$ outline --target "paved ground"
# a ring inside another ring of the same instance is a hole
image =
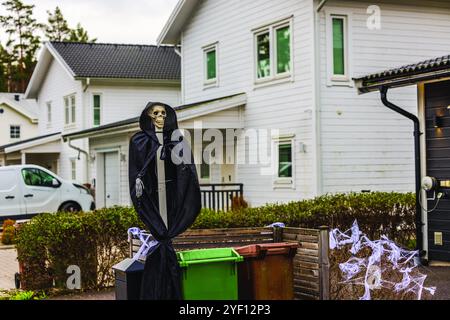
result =
[[[14,275],[18,270],[17,254],[15,248],[0,246],[0,290],[7,290],[15,288]],[[425,285],[428,286],[436,286],[437,288],[435,295],[433,299],[442,300],[450,300],[450,267],[440,267],[435,266],[431,267],[422,267],[422,272],[428,275]],[[53,297],[49,300],[115,300],[114,289],[104,290],[106,291],[86,293],[79,295],[70,295],[59,297]]]
[[[450,267],[422,267],[422,272],[427,274],[427,278],[425,282],[425,286],[434,286],[437,288],[433,299],[438,300],[450,300]]]
[[[17,254],[15,249],[5,249],[0,246],[0,290],[7,290],[15,288],[14,274],[19,271],[19,268],[17,260]]]

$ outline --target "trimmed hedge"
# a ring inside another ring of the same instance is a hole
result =
[[[81,269],[83,289],[99,289],[112,285],[113,279],[112,266],[128,256],[127,231],[130,227],[144,227],[133,208],[117,208],[97,210],[93,212],[76,214],[70,213],[44,214],[37,216],[18,230],[17,238],[18,258],[22,265],[21,280],[26,289],[36,290],[52,287],[54,281],[57,287],[63,288],[68,275],[66,271],[68,266],[77,265]],[[193,226],[194,229],[261,227],[277,222],[284,222],[287,226],[296,227],[315,228],[326,225],[332,228],[348,229],[356,218],[363,231],[372,239],[379,238],[381,234],[385,234],[396,242],[407,245],[414,237],[415,198],[413,194],[383,193],[371,193],[367,194],[344,194],[323,196],[315,199],[285,204],[277,204],[256,208],[243,208],[230,212],[215,212],[203,209]]]

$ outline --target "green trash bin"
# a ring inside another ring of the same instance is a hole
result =
[[[184,300],[238,300],[238,290],[237,263],[244,260],[233,248],[221,248],[219,249],[209,249],[186,251],[177,253],[179,264],[182,269],[182,291]]]

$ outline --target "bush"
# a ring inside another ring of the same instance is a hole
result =
[[[66,271],[71,264],[81,267],[82,289],[99,289],[112,285],[113,279],[112,266],[128,256],[127,230],[131,227],[145,228],[133,208],[118,208],[104,209],[88,213],[70,213],[42,214],[32,219],[30,223],[24,224],[18,231],[17,237],[18,259],[21,264],[21,282],[25,288],[33,290],[52,287],[53,280],[58,288],[63,288],[68,275]],[[379,238],[381,234],[385,234],[391,239],[401,244],[409,244],[414,238],[415,226],[414,222],[415,208],[415,199],[414,194],[380,193],[352,194],[326,195],[315,199],[283,204],[275,204],[257,208],[242,208],[229,212],[219,212],[203,209],[192,228],[199,229],[253,227],[263,227],[276,222],[282,222],[292,227],[317,228],[324,225],[345,230],[351,226],[354,220],[358,220],[361,230],[373,239]]]
[[[275,222],[282,222],[291,227],[316,228],[323,226],[345,230],[351,227],[354,220],[358,220],[363,232],[373,239],[377,239],[383,234],[400,244],[408,245],[415,236],[415,195],[410,193],[406,194],[378,192],[374,193],[325,195],[314,199],[284,204],[276,204],[255,208],[245,208],[232,212],[216,212],[204,209],[192,227],[196,229],[254,227],[261,227],[269,225]]]
[[[7,245],[9,245],[14,244],[15,240],[16,230],[15,225],[15,221],[13,220],[5,220],[2,227],[3,229],[1,240],[2,244]]]
[[[110,286],[113,280],[112,266],[128,256],[127,230],[131,227],[139,226],[143,227],[134,210],[127,208],[112,208],[86,213],[71,213],[41,214],[22,226],[17,235],[18,260],[21,265],[21,283],[24,288],[33,290],[51,288],[54,281],[57,288],[64,288],[68,277],[67,268],[72,265],[78,266],[81,271],[82,289],[97,289]]]

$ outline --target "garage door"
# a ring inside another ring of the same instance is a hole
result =
[[[119,161],[119,157],[118,152],[109,152],[104,154],[104,202],[106,207],[111,207],[119,204],[119,182],[120,184],[119,176],[120,170]]]

